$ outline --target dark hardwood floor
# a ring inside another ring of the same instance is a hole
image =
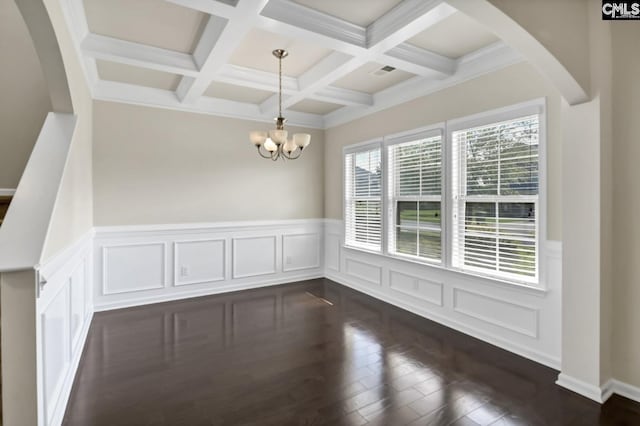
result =
[[[554,385],[558,372],[326,280],[314,281],[95,314],[64,421],[66,425],[387,425],[599,425],[640,425],[640,404],[615,396],[602,406]]]

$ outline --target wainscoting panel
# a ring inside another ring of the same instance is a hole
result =
[[[543,284],[538,289],[499,281],[397,258],[346,248],[342,245],[343,237],[342,221],[328,220],[325,226],[325,277],[457,330],[554,368],[560,367],[561,327],[561,247],[559,242],[547,241],[541,249]]]
[[[538,334],[538,309],[527,307],[507,300],[503,300],[470,291],[453,288],[453,309],[457,312],[467,315],[471,317],[530,337],[537,338]]]
[[[324,220],[310,219],[266,222],[233,222],[202,224],[135,226],[97,228],[94,243],[95,256],[94,271],[94,308],[99,311],[226,292],[315,278],[323,277],[322,246],[324,231]]]
[[[232,238],[233,250],[233,279],[251,277],[276,273],[277,265],[276,267],[277,236],[274,235],[270,236]]]
[[[72,352],[78,345],[82,333],[82,329],[86,315],[86,294],[88,291],[86,277],[86,262],[83,262],[77,265],[71,276],[69,284],[71,296],[71,312],[70,319],[71,341],[70,340]]]
[[[226,239],[217,239],[215,240],[206,240],[184,241],[174,242],[174,249],[175,259],[174,268],[174,284],[175,286],[205,283],[225,280]]]
[[[70,286],[68,281],[52,299],[44,311],[40,314],[41,322],[41,333],[43,361],[44,404],[46,420],[50,423],[53,418],[56,407],[62,394],[61,390],[64,384],[65,376],[69,369],[70,355],[70,334],[69,323],[70,301]]]
[[[148,290],[161,288],[165,287],[166,267],[166,244],[162,242],[116,245],[102,247],[103,281],[103,294],[113,294]]]
[[[404,295],[426,301],[438,306],[443,306],[443,284],[441,283],[410,275],[394,270],[390,270],[389,285],[391,290],[398,292]]]
[[[321,263],[320,253],[321,247],[320,238],[320,234],[316,233],[308,234],[293,234],[283,235],[282,239],[283,249],[283,261],[282,270],[286,272],[317,268],[319,268]]]
[[[374,264],[350,258],[346,258],[345,263],[345,268],[346,274],[353,278],[376,286],[380,286],[382,282],[382,268]]]
[[[36,324],[36,330],[38,409],[39,415],[43,420],[42,424],[49,426],[57,426],[61,424],[77,368],[82,352],[93,314],[92,276],[87,272],[91,271],[93,230],[74,245],[53,259],[49,260],[39,267],[38,272],[42,285],[36,303],[36,310],[39,320]]]
[[[338,234],[327,233],[325,237],[325,265],[326,269],[336,272],[340,272],[340,254],[341,242],[340,235]]]

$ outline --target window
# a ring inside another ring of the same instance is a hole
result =
[[[345,206],[346,244],[352,246],[381,252],[382,222],[382,173],[381,150],[379,146],[350,153],[345,156]]]
[[[544,169],[540,167],[544,146],[544,101],[537,100],[515,106],[450,121],[419,130],[386,137],[379,142],[345,148],[345,242],[347,246],[439,266],[446,269],[486,276],[530,285],[540,283],[541,267],[539,260],[540,238],[544,233],[544,220],[545,200],[539,193],[543,187]]]
[[[454,267],[528,281],[535,281],[537,277],[537,231],[539,119],[537,114],[491,124],[458,130],[452,133],[453,158],[452,176],[453,180],[453,215],[452,262]]]
[[[442,255],[441,225],[442,209],[441,203],[442,191],[442,136],[438,130],[436,135],[427,136],[403,143],[394,144],[388,148],[388,154],[390,210],[389,237],[389,253],[410,256],[440,263]]]

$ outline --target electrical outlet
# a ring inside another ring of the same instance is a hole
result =
[[[181,266],[180,273],[181,276],[183,277],[187,277],[189,274],[189,270],[188,266]]]

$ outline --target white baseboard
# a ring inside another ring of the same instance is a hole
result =
[[[235,284],[187,292],[143,297],[135,299],[130,299],[120,302],[108,302],[95,306],[95,311],[100,312],[132,307],[180,300],[193,298],[253,289],[285,284],[295,282],[314,279],[323,278],[323,273],[313,273],[309,274],[302,274],[279,279],[263,280],[249,283]]]
[[[640,388],[624,382],[615,379],[611,379],[606,382],[600,387],[592,385],[563,373],[560,373],[556,382],[560,386],[572,391],[601,404],[606,402],[613,394],[621,396],[640,403]]]
[[[599,403],[604,403],[611,395],[611,390],[605,388],[590,384],[575,378],[564,373],[560,373],[556,382],[556,384],[592,400]]]
[[[1,188],[0,189],[0,196],[14,196],[16,191],[15,189]]]
[[[610,382],[611,391],[616,394],[640,403],[640,388],[624,382],[614,379],[613,378]]]

